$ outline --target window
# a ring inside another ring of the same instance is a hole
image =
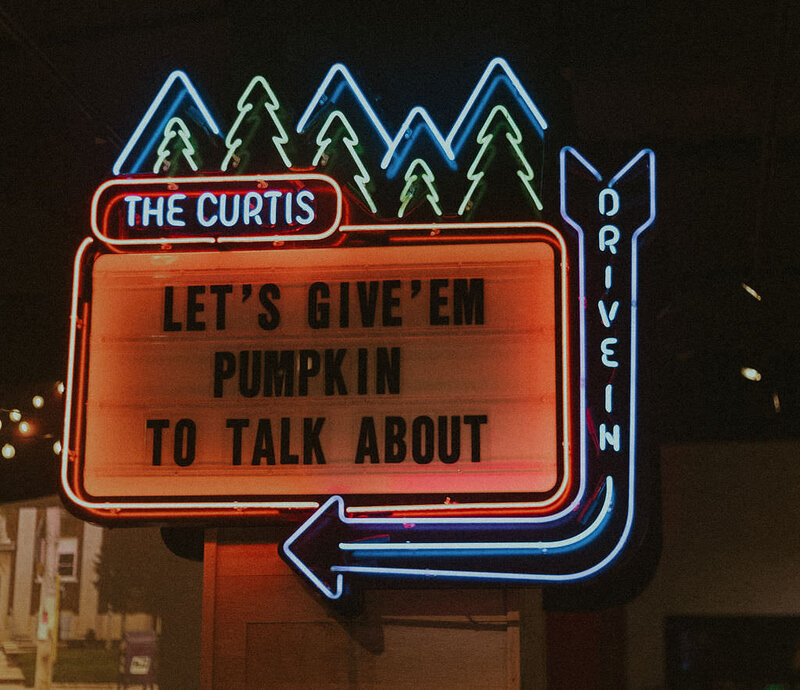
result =
[[[62,582],[77,582],[77,563],[78,541],[77,537],[59,538],[57,553],[58,553],[58,574]]]

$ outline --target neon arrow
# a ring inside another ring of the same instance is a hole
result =
[[[608,414],[622,420],[627,406],[627,425],[629,432],[627,447],[632,483],[635,458],[638,309],[638,247],[640,236],[655,221],[655,153],[644,148],[603,185],[603,176],[574,147],[564,147],[560,153],[561,216],[576,232],[579,245],[579,280],[581,357],[580,368],[581,379],[591,381],[581,388],[581,408],[588,414],[595,412],[599,419]],[[601,421],[593,444],[601,452],[622,450],[620,425]],[[583,184],[585,195],[567,193],[568,179],[570,188],[586,176],[572,175],[567,168],[576,164],[590,175]],[[587,308],[600,315],[601,325],[587,334],[586,322]],[[629,368],[628,384],[620,394],[608,380],[623,378]],[[592,353],[594,366],[589,369],[591,380],[587,379],[587,349],[596,344],[600,350]],[[596,404],[586,399],[586,390],[602,391],[602,403]],[[579,206],[574,199],[593,195],[598,200],[592,205]],[[629,367],[625,367],[617,354],[628,346]],[[585,236],[589,230],[597,234],[589,245]],[[643,195],[638,179],[645,176],[646,189]],[[587,430],[582,429],[581,437],[585,439]],[[623,337],[623,330],[629,330],[628,337]]]
[[[303,574],[329,599],[339,599],[345,592],[346,575],[393,576],[422,576],[426,578],[465,578],[489,581],[510,579],[527,582],[543,582],[570,577],[536,569],[544,565],[553,568],[562,558],[599,533],[609,518],[614,502],[613,480],[607,476],[600,494],[604,498],[591,524],[566,537],[531,540],[542,527],[522,518],[487,518],[475,523],[467,536],[480,533],[480,540],[459,539],[464,530],[454,529],[453,521],[439,518],[409,522],[409,518],[355,518],[347,516],[344,500],[339,496],[331,496],[283,545],[283,553],[289,562]],[[505,570],[486,569],[486,558],[509,567]],[[435,567],[414,567],[419,558]]]
[[[604,503],[589,527],[579,523],[575,511],[547,524],[539,517],[367,518],[347,517],[343,500],[335,495],[317,510],[283,545],[284,557],[330,599],[339,599],[345,592],[346,576],[382,577],[540,584],[568,583],[588,579],[611,565],[624,550],[634,527],[636,472],[636,426],[638,247],[641,235],[655,220],[655,156],[649,149],[640,152],[607,181],[575,148],[561,149],[561,214],[578,239],[579,282],[578,299],[580,355],[580,431],[581,457],[591,456],[589,472],[604,477]],[[581,194],[566,193],[583,185],[590,203],[581,205]],[[584,510],[598,499],[594,497],[579,504]],[[578,175],[571,174],[576,165],[580,166]]]

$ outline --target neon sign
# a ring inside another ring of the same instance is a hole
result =
[[[371,195],[369,188],[371,181],[370,176],[365,167],[357,150],[359,140],[352,127],[344,115],[338,110],[330,114],[321,128],[316,138],[316,143],[319,148],[312,162],[316,167],[323,157],[328,158],[326,153],[334,137],[329,133],[336,120],[345,131],[345,135],[342,138],[350,157],[356,165],[357,173],[353,177],[364,200],[372,213],[376,213],[377,209]]]
[[[277,133],[271,137],[272,144],[286,168],[291,168],[292,164],[286,150],[289,138],[279,117],[280,105],[277,98],[267,81],[263,77],[255,76],[245,89],[237,104],[238,115],[224,139],[227,152],[221,164],[221,171],[227,171],[232,167],[240,168],[243,156],[247,155],[245,150],[254,138],[260,122],[259,117],[263,108]],[[250,126],[249,131],[245,130],[246,125]]]
[[[330,600],[343,597],[352,578],[420,578],[427,582],[460,580],[499,583],[566,583],[587,580],[613,564],[624,550],[633,529],[636,506],[637,467],[636,446],[636,380],[638,249],[641,234],[652,225],[655,215],[655,158],[652,151],[643,150],[604,184],[599,171],[572,147],[565,147],[560,153],[561,217],[575,230],[579,248],[579,303],[596,306],[601,328],[588,328],[586,310],[580,310],[580,379],[588,384],[580,387],[581,455],[591,457],[590,465],[606,476],[588,498],[581,492],[575,504],[594,517],[588,528],[582,521],[566,520],[547,522],[518,515],[510,518],[368,517],[369,511],[353,508],[349,517],[343,500],[335,496],[317,510],[284,544],[283,556]],[[596,200],[594,209],[570,204],[573,175],[569,165],[575,161],[591,174]],[[608,540],[603,548],[592,548],[592,543],[602,535]],[[312,557],[312,548],[322,548],[326,559]],[[594,420],[596,415],[604,421],[587,428],[586,419]],[[587,249],[587,229],[593,225],[595,231]],[[377,532],[383,535],[376,543],[369,543]],[[598,343],[593,354],[589,344]]]
[[[236,103],[236,117],[224,136],[192,83],[183,72],[175,72],[167,78],[114,165],[115,175],[150,172],[170,177],[217,169],[230,175],[269,170],[304,170],[331,175],[361,203],[362,215],[407,218],[413,210],[418,221],[453,215],[477,221],[476,211],[486,185],[507,185],[507,172],[518,180],[521,197],[541,212],[542,169],[533,167],[541,153],[548,124],[507,62],[497,57],[486,66],[451,128],[444,134],[425,107],[412,106],[396,133],[392,136],[347,68],[339,63],[331,67],[294,128],[287,122],[286,110],[265,77],[255,76],[247,85]],[[512,160],[504,162],[503,168],[514,167],[488,182],[484,174],[497,148],[508,149]],[[518,219],[529,219],[526,211]],[[400,188],[393,182],[400,176]]]
[[[300,526],[281,548],[284,558],[330,599],[341,598],[358,580],[379,578],[553,584],[585,581],[618,563],[638,522],[641,459],[637,455],[637,365],[639,256],[641,236],[655,220],[655,155],[645,148],[608,178],[572,147],[563,147],[558,159],[559,215],[542,194],[543,165],[535,168],[548,125],[506,61],[498,58],[488,64],[451,128],[444,135],[424,107],[412,107],[395,135],[383,124],[347,68],[333,65],[293,129],[273,89],[262,76],[252,79],[240,97],[221,160],[210,162],[202,138],[221,133],[185,74],[170,75],[113,167],[115,174],[154,170],[160,177],[122,177],[102,183],[92,200],[92,238],[81,245],[75,264],[62,490],[70,506],[99,521],[230,520],[300,516]],[[479,222],[479,199],[516,194],[506,217]],[[268,158],[275,173],[240,174]],[[175,175],[218,165],[223,174]]]
[[[191,81],[184,72],[177,70],[170,74],[120,154],[112,168],[114,175],[141,172],[143,164],[154,146],[159,146],[165,131],[169,131],[174,113],[181,105],[187,102],[192,104],[201,117],[200,124],[216,135],[220,134],[220,129]],[[164,104],[168,104],[165,116],[161,111]],[[146,131],[150,134],[149,138],[145,136]]]
[[[140,178],[108,181],[99,187],[92,201],[92,229],[96,237],[107,244],[119,247],[173,244],[219,244],[237,242],[309,241],[325,238],[334,232],[342,216],[342,195],[338,184],[327,176],[315,174],[228,176],[173,178]]]
[[[461,217],[474,202],[477,190],[483,183],[485,161],[488,156],[488,152],[496,136],[496,129],[504,123],[509,130],[505,136],[521,166],[517,174],[536,208],[541,211],[543,207],[538,195],[531,185],[534,176],[534,172],[521,149],[522,137],[520,130],[504,106],[495,106],[486,120],[477,137],[477,142],[481,147],[467,173],[471,185],[458,209],[458,213]],[[500,125],[495,122],[496,118],[500,120]]]
[[[544,223],[517,227],[525,241],[484,246],[472,244],[375,248],[300,249],[276,253],[264,270],[262,252],[172,253],[165,274],[161,255],[135,253],[78,257],[76,277],[91,266],[90,367],[85,389],[87,422],[78,482],[70,488],[83,505],[103,513],[123,506],[134,515],[160,507],[160,502],[142,497],[194,494],[182,511],[215,505],[221,515],[264,506],[255,496],[275,495],[271,508],[295,507],[292,495],[322,496],[348,484],[351,493],[415,495],[445,493],[469,498],[500,492],[506,497],[483,505],[548,513],[571,497],[578,469],[570,453],[569,378],[566,264],[553,259],[566,249],[558,233]],[[154,412],[142,417],[138,410],[143,399]],[[490,334],[501,330],[508,336],[494,345]],[[291,473],[264,470],[289,465]],[[236,495],[235,510],[222,496]],[[129,363],[123,369],[114,364],[121,356]],[[97,500],[114,494],[126,501]],[[276,349],[263,349],[274,338]]]

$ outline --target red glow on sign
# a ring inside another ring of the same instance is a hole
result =
[[[572,453],[566,268],[562,239],[551,227],[538,223],[498,243],[433,243],[417,238],[418,246],[321,248],[270,252],[214,252],[87,255],[76,263],[75,307],[86,327],[75,333],[71,379],[76,423],[62,473],[66,497],[77,507],[100,517],[115,515],[138,518],[268,515],[284,509],[313,507],[330,492],[363,496],[363,504],[374,506],[392,494],[402,513],[448,508],[447,513],[552,514],[572,498],[581,469]],[[85,289],[92,303],[79,299]]]
[[[184,178],[138,178],[108,181],[99,187],[92,202],[92,228],[95,235],[105,243],[113,246],[180,244],[209,244],[235,242],[307,241],[324,239],[335,231],[342,217],[342,191],[334,179],[318,174],[283,174],[285,175],[215,176]]]

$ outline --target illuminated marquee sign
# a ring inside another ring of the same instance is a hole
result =
[[[184,73],[170,75],[113,167],[117,177],[99,186],[92,203],[92,237],[82,244],[75,261],[67,412],[61,474],[66,503],[92,520],[153,522],[293,519],[300,522],[281,554],[328,598],[340,599],[353,579],[390,577],[548,584],[586,581],[617,563],[646,512],[637,501],[642,472],[637,452],[637,302],[640,238],[655,219],[655,159],[651,150],[640,151],[614,175],[605,176],[571,146],[559,153],[559,214],[543,195],[538,157],[548,125],[507,62],[491,60],[451,128],[443,135],[425,109],[413,108],[396,135],[390,135],[347,68],[333,66],[295,124],[286,121],[282,104],[263,76],[252,79],[238,100],[236,118],[225,135]],[[218,173],[192,174],[210,159],[203,138],[224,137]],[[478,220],[491,191],[502,196],[501,219]],[[254,164],[281,173],[252,173]]]
[[[554,247],[545,242],[456,246],[295,250],[277,253],[265,268],[261,251],[172,254],[167,273],[161,256],[146,254],[101,255],[93,262],[90,352],[83,487],[90,496],[322,496],[343,492],[360,494],[519,493],[553,494],[564,474],[558,387],[566,378],[554,337],[561,332]]]

